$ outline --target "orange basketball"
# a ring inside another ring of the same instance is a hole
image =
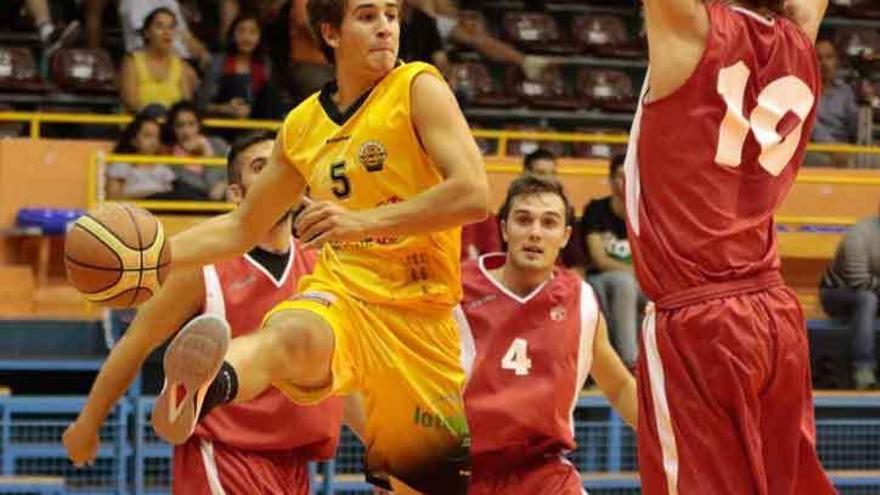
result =
[[[170,252],[161,223],[150,213],[140,208],[124,203],[106,203],[79,218],[68,233],[65,242],[65,265],[69,282],[90,301],[111,308],[127,308],[136,306],[152,297],[166,277],[170,264]]]

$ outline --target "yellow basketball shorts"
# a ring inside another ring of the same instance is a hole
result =
[[[335,344],[331,367],[333,378],[331,386],[318,391],[302,389],[291,383],[273,383],[294,402],[312,404],[329,396],[360,392],[364,398],[366,425],[364,442],[367,449],[367,470],[372,473],[388,473],[424,493],[465,494],[468,474],[467,457],[470,442],[462,397],[465,375],[462,368],[459,330],[450,311],[427,314],[401,308],[365,303],[346,294],[344,290],[312,279],[296,297],[281,303],[267,314],[264,321],[279,312],[299,310],[309,312],[322,318],[334,332]]]

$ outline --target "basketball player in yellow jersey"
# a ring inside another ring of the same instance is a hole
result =
[[[487,208],[487,184],[481,156],[452,93],[436,69],[423,63],[403,64],[397,61],[400,0],[309,0],[308,11],[315,35],[336,70],[337,81],[303,102],[288,115],[277,138],[272,160],[238,209],[181,233],[172,240],[173,268],[209,263],[247,251],[310,188],[313,201],[295,222],[300,238],[323,248],[315,273],[301,282],[298,295],[267,314],[262,331],[232,341],[226,354],[224,321],[203,319],[181,331],[165,355],[166,386],[152,415],[155,428],[165,439],[178,444],[189,436],[200,413],[226,402],[248,400],[274,384],[296,402],[313,403],[331,394],[361,393],[365,399],[368,470],[392,475],[423,493],[462,494],[467,483],[465,462],[468,440],[461,396],[464,373],[460,366],[459,335],[451,313],[460,296],[459,260],[459,225],[483,219]]]

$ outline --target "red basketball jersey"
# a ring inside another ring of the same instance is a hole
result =
[[[342,402],[340,398],[331,398],[315,406],[300,406],[293,403],[275,388],[270,388],[255,399],[244,403],[227,405],[213,410],[198,423],[196,435],[242,449],[262,451],[296,450],[306,458],[319,459],[331,457],[335,451],[341,426]],[[220,315],[230,323],[233,337],[244,335],[259,329],[263,316],[274,306],[294,294],[300,276],[312,272],[316,257],[315,251],[301,249],[298,242],[292,240],[289,263],[279,281],[248,254],[204,268],[206,296],[205,312]]]
[[[718,2],[707,4],[711,25],[703,56],[689,79],[674,93],[657,101],[646,100],[644,88],[632,129],[625,168],[628,223],[636,270],[642,289],[652,299],[704,284],[750,278],[756,274],[779,269],[773,214],[789,190],[801,164],[815,118],[816,101],[821,93],[821,80],[812,40],[796,25],[783,17],[768,19],[750,11]]]
[[[598,318],[598,306],[592,289],[576,275],[564,269],[555,269],[552,278],[526,297],[517,296],[495,281],[487,272],[505,263],[505,254],[489,254],[463,266],[463,300],[454,312],[465,337],[464,355],[470,354],[470,377],[464,393],[465,406],[472,439],[471,453],[475,468],[512,467],[544,457],[558,455],[575,448],[572,415],[578,396],[588,375],[592,358],[592,345]],[[468,336],[472,337],[473,347],[468,344]]]

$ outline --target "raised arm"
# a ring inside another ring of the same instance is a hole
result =
[[[703,0],[644,0],[644,12],[649,51],[649,60],[651,68],[649,72],[651,90],[649,98],[654,99],[662,98],[672,93],[685,82],[696,67],[702,55],[710,27],[708,11]]]
[[[593,359],[591,367],[591,374],[596,381],[597,385],[613,407],[628,425],[635,428],[637,423],[637,406],[636,383],[634,378],[627,369],[610,343],[608,336],[606,322],[600,313],[596,334],[593,343]]]
[[[306,245],[319,244],[328,240],[352,241],[372,236],[394,236],[430,233],[482,220],[486,216],[488,205],[488,184],[482,157],[452,92],[444,81],[434,75],[423,74],[416,77],[412,85],[412,117],[415,129],[426,152],[433,160],[443,178],[442,182],[404,201],[367,210],[349,211],[339,204],[322,202],[312,204],[298,217],[296,226],[300,237],[307,240]]]
[[[820,25],[823,19],[828,6],[828,0],[786,0],[785,5],[786,15],[796,23],[810,36],[814,43],[817,39]]]
[[[172,273],[157,295],[142,306],[124,335],[113,348],[95,380],[84,407],[77,419],[64,433],[63,441],[69,457],[77,466],[92,461],[96,455],[99,442],[98,434],[101,426],[111,410],[129,387],[149,354],[171,336],[188,320],[201,310],[204,298],[204,283],[200,269]]]
[[[210,219],[174,236],[171,240],[172,270],[209,264],[246,252],[258,243],[292,207],[300,202],[305,188],[305,182],[300,172],[287,162],[282,153],[283,147],[279,138],[274,147],[272,157],[264,170],[259,174],[242,203],[233,211]]]

